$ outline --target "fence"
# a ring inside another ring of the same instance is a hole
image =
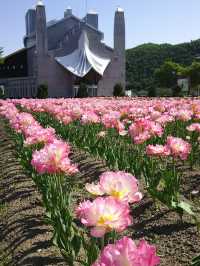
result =
[[[36,97],[37,93],[37,87],[36,78],[32,77],[27,77],[29,78],[14,78],[4,79],[0,79],[0,85],[4,90],[6,99],[7,98],[32,98]]]

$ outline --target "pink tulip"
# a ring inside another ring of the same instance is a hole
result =
[[[154,136],[158,136],[161,137],[163,133],[163,129],[162,129],[161,125],[153,121],[148,120],[143,118],[136,121],[129,127],[129,133],[135,144],[141,144],[147,140]]]
[[[185,109],[185,110],[183,109],[181,110],[179,110],[176,116],[177,119],[183,121],[187,121],[191,120],[192,116],[193,116],[193,112],[189,110]]]
[[[84,216],[92,205],[93,203],[91,201],[87,200],[88,201],[85,201],[79,204],[79,205],[76,209],[75,211],[76,215],[79,219],[83,219]]]
[[[146,147],[146,151],[147,155],[156,156],[168,156],[170,155],[170,151],[169,147],[165,145],[166,146],[160,145],[149,145]]]
[[[170,150],[172,155],[175,157],[179,157],[183,160],[186,160],[191,151],[191,144],[190,144],[182,139],[180,138],[178,138],[170,136],[168,137],[167,138],[167,146],[168,146]]]
[[[46,144],[54,142],[55,138],[55,129],[51,128],[47,128],[45,129],[41,127],[35,127],[29,126],[25,131],[25,135],[27,135],[28,136],[25,141],[24,144],[27,145],[31,145],[39,143],[43,143]]]
[[[34,152],[32,158],[31,165],[35,168],[37,172],[42,174],[45,173],[58,173],[63,172],[69,175],[70,175],[74,174],[78,172],[78,170],[76,166],[71,164],[70,160],[68,157],[70,150],[70,148],[68,144],[62,141],[57,140],[55,139],[53,143],[47,144],[45,145],[43,149]]]
[[[119,240],[114,244],[110,244],[105,247],[101,253],[99,259],[91,266],[154,266],[159,265],[160,261],[160,258],[156,255],[156,251],[155,247],[148,244],[145,240],[141,240],[137,247],[133,240],[127,237],[123,237],[123,238]]]
[[[118,121],[119,121],[121,115],[120,112],[118,112],[112,111],[114,112],[105,113],[107,114],[103,115],[102,120],[103,125],[107,128],[114,128],[117,122]]]
[[[128,226],[132,224],[132,218],[129,213],[130,211],[128,204],[119,201],[114,198],[110,197],[104,198],[100,197],[96,199],[90,204],[89,202],[82,204],[77,208],[76,212],[84,225],[91,228],[90,232],[92,236],[97,237],[102,237],[108,232],[112,231],[121,232],[127,228]]]
[[[191,125],[187,127],[187,130],[191,132],[198,131],[196,132],[200,133],[200,123],[195,123],[191,124]]]
[[[102,189],[99,183],[98,184],[90,183],[92,184],[87,183],[85,186],[86,190],[90,193],[95,196],[101,196],[105,194],[105,193]]]
[[[97,185],[91,184],[86,184],[86,190],[92,194],[95,195],[101,195],[105,194],[113,197],[119,200],[124,201],[131,203],[139,202],[142,198],[142,194],[138,191],[138,181],[133,175],[121,171],[117,172],[113,172],[109,171],[110,172],[104,172],[100,177],[100,181]]]
[[[82,116],[81,121],[83,124],[88,124],[99,123],[100,121],[100,120],[99,116],[95,114],[95,113],[91,111],[89,111],[85,112]]]

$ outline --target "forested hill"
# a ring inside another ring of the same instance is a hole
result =
[[[185,65],[190,65],[198,55],[200,59],[200,39],[188,43],[184,43],[176,45],[166,44],[157,44],[149,43],[141,45],[126,51],[126,55],[127,65],[126,67],[127,71],[127,79],[128,83],[132,89],[136,90],[147,89],[150,85],[154,85],[154,73],[155,69],[159,68],[168,58],[175,62]]]

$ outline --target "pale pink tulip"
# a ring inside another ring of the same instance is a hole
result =
[[[196,132],[200,133],[200,123],[195,123],[191,124],[191,125],[187,127],[187,130],[191,132],[198,131]]]
[[[102,237],[108,232],[112,231],[121,232],[127,228],[128,226],[132,224],[132,218],[130,215],[130,210],[128,204],[117,200],[115,198],[109,197],[104,198],[100,197],[94,200],[91,204],[87,203],[83,205],[79,205],[76,212],[84,225],[91,228],[90,232],[92,236],[97,237]]]
[[[170,150],[172,155],[175,157],[179,157],[183,160],[186,160],[191,151],[191,144],[190,144],[182,139],[180,138],[178,138],[170,136],[167,139],[167,146],[168,146]]]
[[[104,194],[112,196],[116,198],[117,199],[131,203],[139,202],[142,198],[142,194],[138,191],[138,181],[133,175],[121,171],[117,172],[113,172],[109,171],[111,172],[106,172],[101,175],[99,184],[100,188],[104,193]]]
[[[170,155],[170,151],[169,147],[165,145],[166,146],[160,145],[149,145],[146,147],[146,151],[147,155],[156,156],[168,156]]]
[[[114,244],[110,244],[105,247],[101,253],[99,259],[91,266],[154,266],[159,265],[160,261],[160,259],[156,254],[156,250],[154,246],[148,244],[145,240],[141,240],[137,247],[133,240],[127,237],[123,237],[123,238],[119,240]]]
[[[139,119],[129,127],[129,133],[135,144],[141,144],[147,140],[154,136],[158,136],[161,137],[163,133],[163,130],[160,124],[156,123],[156,122],[145,119]]]
[[[63,172],[69,175],[70,175],[74,174],[78,172],[78,170],[76,166],[71,164],[70,160],[68,157],[70,150],[70,146],[66,143],[62,141],[56,140],[52,143],[44,145],[44,148],[38,151],[37,150],[33,152],[31,164],[35,168],[37,172],[42,174],[45,173],[59,173]]]

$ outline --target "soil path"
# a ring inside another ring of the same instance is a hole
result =
[[[16,157],[14,144],[11,139],[7,136],[1,120],[0,121],[0,234],[1,238],[0,247],[0,266],[9,265],[20,266],[24,265],[29,266],[33,265],[37,266],[50,265],[65,265],[65,264],[57,249],[53,247],[50,240],[51,240],[52,233],[50,229],[44,222],[44,210],[41,204],[40,196],[31,178],[26,175],[22,167]]]

